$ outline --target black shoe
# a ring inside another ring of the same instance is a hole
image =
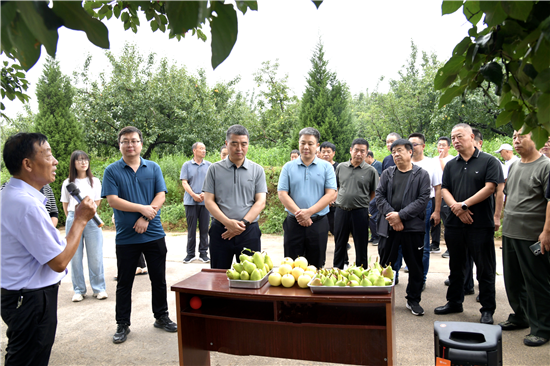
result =
[[[368,241],[368,243],[372,243],[373,241],[373,240],[371,237]]]
[[[194,256],[188,255],[183,261],[183,263],[187,264],[194,260],[195,258]]]
[[[487,311],[483,312],[482,313],[480,323],[487,324],[493,324],[493,314]]]
[[[446,286],[450,286],[450,281],[448,277],[444,282],[444,283]]]
[[[420,316],[424,315],[424,311],[422,307],[419,304],[419,303],[411,301],[407,301],[406,305],[407,309],[411,310],[411,312],[413,315]]]
[[[377,246],[379,243],[379,239],[376,239],[372,241],[372,245],[375,246]]]
[[[209,263],[210,262],[210,258],[205,254],[201,255],[200,255],[199,259],[203,262],[205,263]]]
[[[449,252],[447,249],[442,255],[443,258],[448,258],[450,257]]]
[[[438,307],[434,309],[434,313],[440,315],[445,314],[458,313],[463,312],[463,308],[462,304],[453,304],[448,302],[448,303],[443,306]]]
[[[422,291],[423,292],[426,288],[426,283],[424,282],[422,286],[421,292]]]
[[[430,247],[430,253],[433,254],[437,254],[441,253],[441,250],[439,246],[437,245],[431,244]]]
[[[171,319],[167,316],[169,315],[164,315],[163,317],[157,318],[154,324],[154,327],[162,329],[168,332],[177,332],[177,324],[170,320]]]
[[[347,250],[350,250],[351,248],[351,246],[348,242],[347,244]]]
[[[543,345],[549,341],[549,339],[544,338],[529,334],[530,335],[525,336],[524,340],[524,344],[528,346],[534,347]]]
[[[507,331],[522,329],[528,328],[528,326],[524,326],[516,324],[507,320],[498,324],[502,329],[502,330]]]
[[[395,285],[399,284],[399,277],[395,277]]]
[[[117,326],[117,330],[113,337],[113,343],[117,344],[125,342],[127,338],[127,336],[130,332],[130,329],[128,325],[124,324],[118,324]]]
[[[475,290],[473,289],[469,289],[471,290],[464,290],[464,295],[471,295],[475,294]]]
[[[480,302],[480,298],[478,294],[476,297],[476,302]]]

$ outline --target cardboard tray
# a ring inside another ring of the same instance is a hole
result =
[[[348,286],[312,286],[311,283],[316,277],[316,275],[308,284],[308,286],[314,294],[336,294],[347,295],[352,294],[365,295],[370,294],[391,293],[392,289],[395,284],[395,276],[392,283],[392,284],[388,286],[368,286],[370,287],[356,286],[352,287]]]
[[[229,283],[229,287],[233,288],[258,289],[262,287],[268,282],[268,276],[272,273],[271,269],[263,278],[257,281],[245,280],[238,280],[228,279]]]

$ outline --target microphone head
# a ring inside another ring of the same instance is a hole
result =
[[[69,193],[71,196],[75,196],[80,194],[80,190],[78,188],[75,184],[71,182],[71,183],[68,184],[66,188]]]

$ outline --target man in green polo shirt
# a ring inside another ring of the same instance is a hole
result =
[[[369,219],[368,210],[370,200],[374,199],[376,189],[379,177],[376,169],[364,161],[368,151],[369,145],[365,139],[359,138],[353,141],[350,149],[351,159],[338,165],[335,172],[338,189],[335,214],[335,252],[333,266],[343,269],[347,250],[346,246],[350,233],[353,235],[356,258],[356,265],[368,267],[367,255]]]

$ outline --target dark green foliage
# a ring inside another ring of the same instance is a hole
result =
[[[307,86],[302,98],[301,110],[299,116],[300,128],[296,129],[291,143],[293,148],[298,148],[298,133],[301,128],[308,127],[313,127],[319,130],[321,137],[320,144],[324,141],[330,141],[336,145],[335,161],[346,161],[349,157],[349,148],[355,135],[352,125],[352,117],[349,103],[350,97],[346,84],[338,80],[336,74],[328,70],[328,62],[324,57],[323,45],[320,41],[311,59],[312,67],[308,74]]]
[[[70,110],[74,93],[69,78],[61,73],[58,62],[49,57],[37,85],[37,96],[39,107],[39,112],[36,117],[35,124],[36,131],[46,135],[54,156],[59,162],[56,173],[56,181],[50,184],[55,196],[59,212],[60,223],[64,223],[65,217],[60,199],[62,183],[69,175],[70,156],[74,150],[85,150],[85,145],[82,138],[82,131],[74,115]]]

